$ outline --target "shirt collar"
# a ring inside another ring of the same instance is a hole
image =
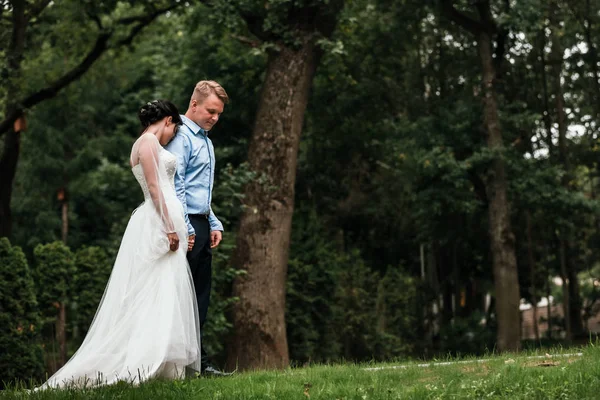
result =
[[[180,115],[181,118],[184,125],[186,125],[196,136],[199,132],[200,133],[206,137],[209,131],[207,131],[202,128],[193,121],[185,116],[186,115]]]

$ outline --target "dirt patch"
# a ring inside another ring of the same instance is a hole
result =
[[[465,366],[461,368],[462,372],[463,372],[477,376],[482,376],[487,375],[490,371],[490,367],[484,363],[482,363],[475,365]]]
[[[557,367],[561,365],[570,364],[580,360],[580,358],[571,358],[558,360],[554,358],[543,359],[533,361],[529,361],[523,364],[526,367]]]

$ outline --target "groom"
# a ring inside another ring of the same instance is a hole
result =
[[[173,140],[165,147],[178,158],[175,186],[178,197],[182,203],[188,228],[188,251],[187,256],[196,292],[201,331],[206,320],[210,297],[212,270],[212,249],[217,247],[222,239],[223,226],[211,209],[211,199],[214,180],[215,163],[214,150],[212,143],[208,136],[209,131],[214,127],[229,100],[226,92],[216,81],[200,81],[196,85],[191,97],[187,111],[182,117],[183,122]],[[209,363],[202,341],[201,352],[202,374],[215,375],[230,375],[218,370]]]

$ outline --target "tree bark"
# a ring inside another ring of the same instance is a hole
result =
[[[567,272],[566,251],[565,240],[559,240],[559,248],[560,266],[562,283],[563,297],[563,308],[566,338],[567,342],[572,340],[571,320],[569,303],[570,305],[570,299],[568,285],[569,287],[569,281]]]
[[[536,272],[536,267],[533,252],[533,240],[532,227],[531,214],[527,210],[526,215],[528,251],[528,262],[530,270],[530,295],[532,303],[533,315],[533,324],[535,339],[539,342],[540,338],[539,334],[538,317],[538,313],[537,306],[538,300],[536,292],[536,278],[535,280]]]
[[[553,333],[552,311],[551,292],[551,282],[552,276],[549,265],[547,265],[546,270],[547,274],[546,275],[546,286],[547,308],[547,316],[548,328],[547,333],[548,339],[552,339]]]
[[[511,227],[509,202],[507,196],[507,181],[503,156],[498,154],[489,166],[485,184],[488,201],[488,208],[495,291],[497,326],[497,346],[500,351],[516,351],[520,349],[520,294],[515,249],[515,238]],[[481,19],[476,20],[454,8],[454,0],[441,0],[442,9],[448,17],[475,36],[477,42],[482,71],[483,113],[488,148],[493,152],[501,152],[504,148],[494,84],[497,66],[501,65],[504,52],[504,44],[507,32],[499,28],[494,20],[489,0],[482,0],[473,3]],[[492,34],[497,34],[496,60],[492,54]]]
[[[317,63],[314,39],[307,33],[302,39],[302,44],[298,50],[282,47],[270,55],[248,156],[251,169],[258,173],[258,178],[247,186],[245,193],[246,209],[241,219],[233,261],[237,268],[245,270],[246,274],[238,277],[233,284],[233,295],[239,298],[233,309],[234,334],[228,354],[228,366],[242,370],[265,368],[284,368],[288,366],[289,359],[285,320],[285,294],[288,257],[294,201],[294,190],[299,142],[311,84]]]
[[[581,298],[579,280],[578,282],[577,271],[573,264],[573,260],[572,256],[567,259],[567,274],[569,285],[568,284],[569,296],[569,302],[570,314],[569,312],[572,338],[577,339],[586,338],[586,329],[583,320],[583,302]]]
[[[520,349],[520,295],[517,266],[515,252],[515,240],[511,225],[509,203],[507,197],[507,182],[504,162],[501,156],[497,156],[492,162],[486,182],[486,190],[489,201],[489,210],[490,234],[492,253],[496,303],[496,312],[498,324],[497,339],[497,346],[500,351],[516,351]],[[503,141],[494,86],[495,72],[492,54],[492,39],[490,33],[482,29],[478,35],[478,44],[479,54],[482,66],[484,117],[484,121],[489,149],[493,151],[503,151]]]
[[[66,185],[60,189],[57,196],[59,201],[61,205],[62,222],[61,237],[64,244],[67,244],[69,226],[68,215],[68,211],[69,205]]]
[[[12,195],[12,187],[19,157],[20,147],[20,132],[16,132],[12,130],[6,134],[4,142],[4,147],[0,161],[0,237],[6,237],[10,236],[12,229],[11,201]]]

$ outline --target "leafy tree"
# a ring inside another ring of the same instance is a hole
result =
[[[520,332],[513,328],[519,325],[520,317],[519,313],[520,295],[514,239],[507,189],[506,166],[501,154],[504,147],[504,141],[499,116],[498,96],[494,84],[506,50],[505,43],[509,32],[507,28],[497,23],[494,17],[494,12],[509,12],[506,5],[494,10],[495,3],[488,1],[479,1],[475,8],[478,16],[474,18],[456,8],[453,0],[443,0],[441,3],[447,16],[463,29],[471,33],[477,42],[477,48],[481,65],[482,100],[483,106],[482,116],[490,157],[490,163],[485,178],[486,192],[488,199],[490,240],[493,264],[498,330],[498,349],[502,351],[509,350],[518,350],[520,346]]]
[[[39,245],[34,249],[35,261],[35,266],[33,274],[37,292],[37,296],[44,323],[55,325],[53,338],[59,346],[57,368],[65,364],[67,360],[67,340],[66,335],[67,313],[67,304],[73,298],[72,284],[76,273],[73,255],[68,247],[60,241],[44,245]]]
[[[299,0],[290,2],[271,1],[267,3],[250,1],[236,8],[237,13],[243,20],[248,32],[254,36],[249,42],[267,53],[268,60],[248,153],[248,162],[252,171],[259,173],[263,177],[252,182],[245,188],[245,201],[248,206],[241,219],[233,261],[236,267],[245,270],[245,274],[234,281],[233,294],[240,299],[233,308],[234,335],[229,350],[228,364],[242,369],[255,368],[283,368],[289,364],[289,356],[285,325],[285,285],[294,201],[294,191],[298,149],[303,121],[313,77],[322,53],[318,40],[329,38],[335,28],[338,14],[343,5],[343,1],[311,1]],[[215,2],[217,8],[231,9],[235,2]],[[268,147],[271,151],[264,151]]]
[[[0,389],[4,388],[5,384],[17,380],[41,379],[44,370],[42,349],[40,343],[41,320],[35,293],[35,289],[31,273],[24,254],[19,247],[12,246],[7,238],[0,238],[0,292]]]
[[[73,319],[73,323],[77,328],[77,332],[82,338],[86,334],[93,319],[107,284],[110,274],[112,265],[105,251],[99,247],[94,246],[92,247],[83,247],[76,252],[74,258],[74,263],[75,273],[73,277],[71,287],[72,304],[76,306],[75,315]]]
[[[338,325],[334,323],[336,312],[335,294],[339,283],[339,273],[347,267],[348,257],[336,247],[336,242],[328,239],[320,218],[314,210],[308,210],[304,216],[301,210],[296,210],[290,255],[286,293],[286,327],[290,345],[290,357],[295,363],[314,362],[321,362],[339,359],[341,355],[341,346],[338,340]]]

